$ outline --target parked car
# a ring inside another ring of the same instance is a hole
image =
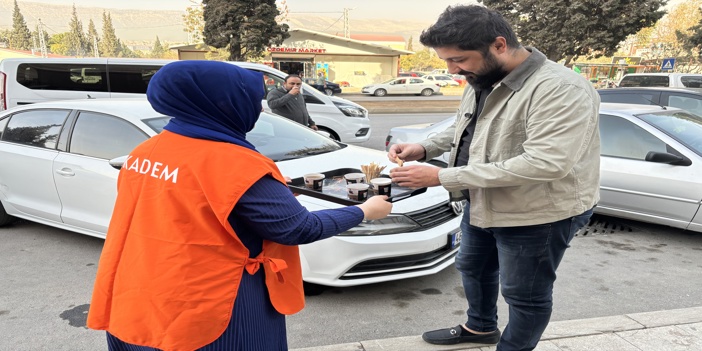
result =
[[[394,78],[382,83],[373,84],[364,86],[361,91],[364,94],[369,94],[377,96],[384,96],[388,94],[413,94],[425,96],[430,96],[438,92],[439,92],[439,87],[434,83],[419,77],[402,77],[400,78]]]
[[[634,88],[602,89],[598,91],[602,102],[621,103],[667,106],[675,107],[683,109],[702,117],[702,93],[700,93],[684,89],[672,88],[655,88],[641,87]]]
[[[447,86],[460,86],[459,82],[455,81],[453,77],[448,75],[442,74],[430,74],[422,77],[423,78],[427,80],[435,82],[438,84],[442,87]]]
[[[104,58],[44,58],[31,57],[4,59],[0,61],[0,110],[17,106],[45,101],[94,98],[135,98],[144,96],[151,77],[163,66],[174,60]],[[370,122],[367,116],[367,110],[355,103],[335,96],[328,96],[305,84],[303,88],[304,97],[308,111],[322,133],[339,141],[353,143],[363,143],[371,137]],[[230,63],[263,74],[263,84],[268,91],[282,85],[287,74],[267,65],[245,62],[228,62]],[[262,103],[265,110],[270,112],[265,98]]]
[[[18,218],[104,239],[111,216],[116,195],[117,169],[135,146],[160,132],[170,118],[154,111],[145,99],[94,99],[48,102],[16,107],[0,114],[0,206],[0,227]],[[304,280],[311,283],[333,286],[352,286],[434,274],[453,264],[460,240],[461,206],[449,203],[446,192],[439,188],[428,188],[426,192],[409,199],[395,201],[392,215],[384,219],[365,222],[337,236],[300,247]],[[373,162],[386,166],[385,175],[393,166],[384,152],[336,142],[290,120],[264,112],[247,138],[260,152],[275,161],[283,174],[294,179],[308,173],[360,168]],[[341,207],[339,203],[301,194],[297,199],[310,210]]]
[[[632,73],[624,76],[617,85],[619,87],[661,87],[682,88],[700,91],[702,91],[702,74],[682,73]]]
[[[422,77],[422,75],[421,73],[413,72],[399,72],[398,75],[398,77]]]
[[[678,108],[642,105],[602,103],[600,109],[601,161],[601,199],[595,209],[596,213],[674,227],[702,233],[702,212],[700,208],[702,195],[702,117]],[[396,127],[391,129],[386,140],[386,149],[397,143],[418,142],[453,125],[455,117],[451,117],[436,124]],[[448,161],[448,152],[433,161],[445,165]]]
[[[316,79],[306,78],[305,81],[308,84],[328,96],[331,96],[335,94],[341,94],[342,92],[341,86],[339,84],[329,81],[325,81],[326,85],[318,85]]]
[[[465,86],[467,84],[467,80],[465,76],[457,74],[452,74],[454,75],[451,75],[454,80],[460,84],[458,85],[462,87]]]

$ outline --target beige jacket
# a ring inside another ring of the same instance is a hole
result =
[[[461,134],[471,120],[476,104],[474,91],[469,85],[465,90],[455,124],[444,132],[420,143],[426,149],[426,160],[451,150],[449,167],[439,172],[440,183],[450,192],[453,200],[464,198],[459,190],[468,189],[470,194],[470,223],[479,227],[507,227],[542,224],[556,221],[580,214],[593,207],[599,199],[599,180],[600,144],[598,124],[599,96],[588,81],[568,68],[548,60],[543,54],[532,48],[526,48],[533,53],[519,66],[498,83],[487,99],[481,115],[477,121],[475,132],[469,151],[468,166],[454,167]]]

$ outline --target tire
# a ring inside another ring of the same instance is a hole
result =
[[[0,204],[0,227],[11,223],[15,220],[15,217],[8,215],[3,206],[1,202]]]
[[[384,89],[377,89],[374,93],[375,96],[381,97],[387,95],[387,91]]]
[[[325,88],[324,91],[327,96],[332,96],[334,92],[333,91],[333,90],[329,88]]]
[[[427,89],[423,89],[420,94],[423,96],[430,96],[434,93],[432,89],[426,88]]]

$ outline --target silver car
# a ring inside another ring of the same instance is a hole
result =
[[[364,94],[368,94],[378,96],[384,96],[390,94],[413,94],[425,96],[430,96],[439,91],[439,86],[432,82],[419,77],[401,77],[399,78],[394,78],[384,82],[364,86],[361,91]]]
[[[702,233],[702,213],[698,213],[702,199],[702,118],[681,109],[655,106],[602,103],[600,109],[601,161],[601,199],[595,209],[595,213],[665,225]],[[386,148],[398,143],[417,142],[446,129],[453,124],[455,116],[441,122],[429,125],[405,126],[391,129],[386,140]],[[448,163],[448,152],[431,161],[436,164]]]

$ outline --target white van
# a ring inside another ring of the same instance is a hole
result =
[[[624,76],[617,85],[619,87],[666,87],[679,88],[697,91],[702,91],[702,74],[682,73],[632,73]]]
[[[123,98],[144,96],[151,77],[163,66],[172,60],[98,58],[13,58],[0,61],[0,111],[16,106],[51,100],[98,98]],[[371,133],[367,110],[356,103],[337,97],[326,95],[304,83],[303,92],[310,115],[322,133],[336,140],[351,143],[362,143],[370,138]],[[243,62],[230,62],[244,68],[260,72],[264,75],[265,88],[269,91],[282,84],[286,73],[265,65]],[[264,98],[263,105],[265,110],[271,112]]]

